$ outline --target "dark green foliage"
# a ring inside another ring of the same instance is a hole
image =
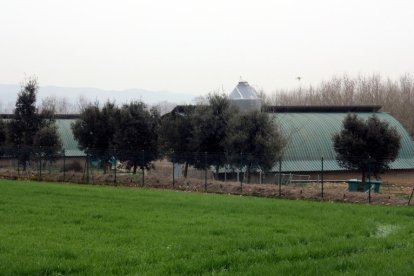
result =
[[[158,142],[158,131],[160,123],[160,116],[156,109],[152,109],[148,112],[146,105],[142,102],[130,102],[132,103],[123,105],[121,109],[114,142],[117,152],[118,159],[128,162],[133,168],[134,174],[138,166],[142,168],[150,168],[150,164],[159,157]]]
[[[12,145],[21,147],[25,147],[33,145],[33,140],[36,133],[42,126],[42,119],[39,115],[38,110],[36,106],[36,96],[38,89],[38,84],[36,79],[29,79],[23,86],[21,90],[18,94],[18,98],[16,102],[16,105],[14,113],[14,118],[10,121],[9,128],[9,138]]]
[[[228,99],[225,95],[211,94],[208,96],[209,104],[210,105],[206,106],[201,105],[197,107],[192,117],[193,123],[193,136],[191,142],[194,148],[194,152],[196,153],[194,165],[200,168],[204,168],[206,163],[209,166],[215,166],[218,172],[219,167],[224,165],[227,161],[225,154],[227,150],[227,143],[229,132],[230,122],[233,116],[236,116],[238,112],[237,108],[231,105]],[[209,153],[207,157],[207,162],[206,162],[204,153]]]
[[[6,142],[7,134],[7,128],[5,123],[0,117],[0,146],[4,146],[5,142]]]
[[[83,170],[83,168],[80,162],[81,161],[75,160],[71,162],[70,162],[67,164],[66,164],[64,169],[66,172],[71,171],[78,172],[82,172]]]
[[[369,117],[366,122],[354,114],[350,114],[343,120],[343,128],[340,133],[335,134],[333,137],[334,148],[337,154],[336,158],[340,166],[352,170],[359,170],[362,174],[362,178],[364,183],[367,172],[371,171],[374,176],[378,176],[378,174],[382,173],[389,168],[389,164],[397,158],[401,143],[401,139],[397,131],[394,127],[390,127],[387,122],[379,120],[377,116]]]
[[[62,151],[62,142],[58,134],[57,130],[57,126],[55,124],[51,124],[44,127],[37,132],[34,138],[34,142],[33,146],[34,146],[37,157],[50,161],[54,161]]]
[[[184,163],[185,165],[184,177],[187,177],[187,172],[188,164],[191,163],[194,158],[192,153],[194,148],[191,142],[193,138],[193,127],[192,118],[194,109],[191,105],[187,107],[184,113],[177,110],[167,114],[162,117],[159,132],[159,144],[161,153],[166,156],[172,161],[178,163]]]
[[[277,125],[267,113],[263,113],[259,111],[251,111],[249,112],[244,112],[237,116],[233,117],[230,133],[228,140],[229,156],[231,161],[235,166],[247,168],[248,178],[248,183],[250,180],[251,170],[269,170],[276,164],[281,155],[282,150],[285,145],[285,140],[278,129]]]
[[[103,161],[104,169],[109,165],[108,160],[113,156],[122,161],[127,161],[134,169],[135,174],[137,166],[149,168],[152,161],[158,158],[158,129],[160,121],[160,117],[158,113],[155,109],[148,111],[146,105],[141,102],[133,102],[124,105],[120,108],[113,103],[107,102],[101,110],[97,103],[86,107],[80,115],[80,119],[75,122],[72,126],[73,133],[80,146],[80,149],[85,151],[94,158]]]
[[[163,152],[171,156],[174,151],[175,162],[189,164],[199,168],[214,166],[217,174],[220,167],[231,164],[237,167],[248,167],[248,169],[259,169],[266,170],[272,167],[277,161],[285,143],[276,125],[267,114],[257,111],[248,113],[240,112],[238,108],[231,104],[226,95],[210,94],[208,98],[209,104],[192,107],[182,107],[164,116],[161,126],[160,136]],[[241,158],[241,152],[246,157]]]
[[[19,162],[23,164],[23,169],[26,169],[26,163],[30,158],[34,152],[39,156],[40,155],[45,156],[48,160],[52,161],[52,157],[62,150],[62,144],[58,136],[54,118],[54,109],[45,109],[40,114],[36,106],[36,97],[39,87],[36,79],[33,78],[26,81],[18,95],[13,118],[8,124],[8,139],[11,145],[17,148],[17,155]]]
[[[94,158],[104,160],[108,160],[113,153],[109,151],[114,147],[114,140],[120,113],[119,109],[113,102],[107,102],[100,110],[98,103],[88,105],[80,114],[80,119],[75,122],[72,126],[72,130],[75,138],[78,142],[80,149],[83,150]]]

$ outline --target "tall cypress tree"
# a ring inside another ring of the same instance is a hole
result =
[[[18,160],[23,165],[23,169],[26,170],[26,163],[31,157],[35,149],[34,148],[35,137],[39,137],[40,130],[44,128],[49,128],[48,133],[56,137],[58,137],[54,119],[54,114],[53,110],[46,110],[40,114],[36,105],[36,98],[39,87],[36,78],[30,78],[23,84],[18,96],[16,103],[13,117],[8,126],[8,137],[10,144],[16,147]],[[53,153],[60,151],[61,147],[60,139],[55,139],[57,144],[50,144],[50,140],[47,144],[36,144],[38,147],[42,146],[44,149],[36,149],[37,154],[45,155],[43,151],[49,151],[49,155],[51,156],[50,148],[53,148]]]

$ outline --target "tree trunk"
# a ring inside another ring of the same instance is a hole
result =
[[[358,191],[362,191],[364,190],[364,186],[366,181],[366,173],[364,169],[362,172],[362,177],[361,182],[358,188]]]
[[[188,170],[188,164],[189,166],[188,162],[185,162],[184,174],[184,178],[187,178]]]
[[[133,174],[136,174],[137,168],[137,164],[134,164],[133,167]]]
[[[247,183],[249,184],[251,179],[251,175],[250,172],[252,163],[251,162],[248,164],[247,171]]]

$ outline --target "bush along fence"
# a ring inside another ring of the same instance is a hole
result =
[[[313,160],[298,162],[268,155],[213,153],[204,152],[198,153],[172,153],[162,156],[143,150],[89,150],[85,155],[74,155],[64,150],[57,153],[50,152],[47,148],[2,148],[1,152],[0,167],[0,175],[5,178],[40,180],[113,185],[140,186],[193,191],[275,197],[315,199],[322,200],[382,204],[403,204],[410,205],[414,190],[410,182],[400,184],[378,179],[373,169],[376,161],[371,159],[361,160],[367,164],[364,176],[358,171],[331,169],[337,162],[333,160],[327,160],[323,157],[318,160]]]

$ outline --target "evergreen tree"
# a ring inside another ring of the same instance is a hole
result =
[[[352,170],[359,170],[362,174],[362,182],[363,184],[369,171],[378,178],[378,174],[382,173],[389,168],[389,164],[397,158],[401,144],[401,138],[396,129],[389,126],[388,122],[382,121],[376,116],[369,117],[366,121],[362,120],[355,114],[350,114],[343,120],[343,127],[341,131],[333,136],[333,142],[336,153],[336,158],[340,166]]]
[[[227,162],[226,153],[230,122],[233,116],[236,116],[238,109],[231,104],[226,95],[210,94],[208,97],[209,105],[203,105],[197,106],[192,116],[193,132],[191,143],[196,154],[194,162],[194,165],[199,168],[205,168],[205,165],[210,166],[215,166],[216,173],[218,173],[219,167],[225,165]],[[205,153],[208,153],[207,158],[205,158]]]
[[[40,114],[36,106],[36,98],[39,87],[36,78],[31,78],[24,83],[21,90],[18,94],[14,115],[8,126],[8,139],[11,145],[17,147],[17,156],[20,163],[23,164],[23,168],[25,171],[27,161],[29,161],[34,151],[34,147],[39,146],[39,144],[35,144],[35,138],[39,140],[41,136],[46,133],[58,138],[57,129],[55,125],[54,114],[54,109],[44,110]],[[61,143],[56,139],[51,139],[47,145],[49,149],[53,149],[54,154],[61,149]],[[49,150],[48,155],[50,156],[51,152]]]
[[[0,156],[4,154],[6,149],[5,150],[7,135],[7,126],[5,122],[4,122],[2,118],[0,118]]]
[[[87,105],[82,111],[80,115],[80,119],[73,123],[71,127],[75,138],[79,144],[79,148],[83,150],[93,158],[101,160],[103,165],[104,170],[106,173],[108,161],[114,153],[113,149],[115,145],[114,139],[117,129],[120,111],[118,107],[113,102],[107,102],[101,110],[98,103]]]
[[[37,157],[43,160],[51,162],[55,161],[57,159],[58,155],[62,150],[62,142],[58,133],[56,124],[49,124],[40,129],[36,134],[34,138],[34,146]]]
[[[36,79],[33,78],[28,80],[23,86],[21,90],[18,94],[18,96],[15,107],[13,119],[11,121],[9,127],[10,127],[9,138],[12,144],[21,148],[27,147],[31,147],[33,144],[33,139],[35,135],[41,127],[42,120],[39,115],[38,110],[36,106],[36,97],[38,90],[38,84]]]
[[[6,125],[3,120],[4,119],[0,118],[0,146],[3,147],[5,145],[7,136],[7,130]]]
[[[249,183],[252,170],[259,169],[265,171],[271,169],[277,162],[280,157],[285,144],[285,140],[280,131],[275,121],[267,113],[263,113],[259,111],[250,111],[248,112],[243,112],[238,116],[234,116],[231,126],[231,131],[227,141],[229,150],[230,161],[234,164],[232,165],[245,167],[247,172],[247,182]]]
[[[194,110],[194,106],[181,107],[182,110],[176,109],[162,117],[159,132],[159,141],[161,153],[169,158],[172,162],[185,164],[184,177],[187,177],[188,165],[192,163],[193,159],[193,154],[194,148],[191,142],[193,135],[193,129],[192,118]]]
[[[116,146],[118,158],[123,161],[128,161],[129,165],[133,167],[133,172],[134,174],[139,166],[141,169],[150,168],[151,162],[159,158],[158,135],[160,120],[160,116],[156,109],[147,110],[147,106],[142,102],[132,102],[121,107],[117,130],[114,141]]]

